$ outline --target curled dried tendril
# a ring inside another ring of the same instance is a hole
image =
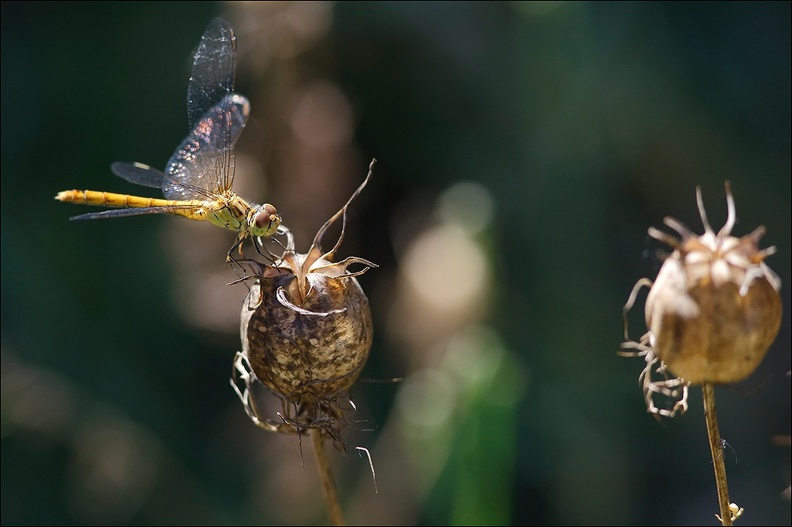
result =
[[[650,332],[646,332],[637,342],[629,338],[627,315],[634,303],[641,288],[653,286],[651,279],[643,278],[637,282],[623,310],[624,324],[624,341],[621,345],[621,351],[617,352],[618,356],[633,357],[644,357],[646,365],[639,376],[639,383],[642,387],[646,406],[649,413],[666,417],[674,417],[677,413],[684,414],[688,408],[688,397],[690,383],[681,378],[670,375],[666,365],[658,358],[650,344]],[[670,405],[658,406],[655,402],[655,396],[660,396],[670,400]],[[671,406],[670,410],[665,406]]]
[[[338,425],[341,421],[347,426],[351,424],[345,421],[345,414],[355,412],[357,408],[352,400],[347,397],[339,395],[310,401],[310,404],[300,404],[301,402],[281,397],[281,409],[277,414],[278,420],[262,418],[262,413],[258,406],[253,392],[255,385],[259,382],[246,355],[241,352],[237,352],[234,358],[231,385],[240,400],[247,415],[255,425],[270,432],[287,433],[299,433],[303,430],[314,429],[324,429],[337,443],[341,443],[341,439],[338,435]]]

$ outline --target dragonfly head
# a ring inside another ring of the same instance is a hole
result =
[[[249,232],[254,236],[260,236],[269,237],[273,235],[281,224],[281,217],[273,205],[266,203],[252,208],[248,217]]]

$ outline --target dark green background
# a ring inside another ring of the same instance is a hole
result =
[[[542,6],[507,3],[348,3],[334,5],[331,29],[302,59],[338,85],[354,107],[360,174],[371,156],[380,159],[375,180],[357,204],[355,253],[383,265],[360,280],[375,307],[389,304],[381,283],[397,265],[388,223],[423,211],[403,208],[412,195],[435,195],[456,181],[476,181],[491,191],[496,211],[486,242],[493,260],[497,300],[487,320],[531,379],[509,417],[476,431],[465,425],[455,429],[449,461],[413,516],[418,524],[509,522],[513,524],[715,524],[716,500],[698,389],[693,389],[689,414],[659,423],[646,414],[637,380],[643,361],[615,356],[622,337],[622,306],[638,277],[654,276],[660,264],[645,230],[670,214],[702,232],[695,206],[695,186],[702,185],[710,220],[717,229],[725,216],[723,180],[730,179],[738,211],[737,236],[766,225],[764,244],[779,247],[767,263],[781,276],[784,311],[781,332],[757,372],[738,387],[717,389],[721,433],[735,451],[725,450],[732,498],[746,509],[746,524],[789,525],[791,505],[780,496],[790,479],[789,447],[773,444],[770,437],[790,434],[790,3],[572,3],[543,12]],[[266,524],[287,521],[277,507],[299,507],[299,501],[262,507],[251,481],[271,477],[273,486],[305,485],[279,474],[262,474],[252,458],[288,455],[301,473],[294,437],[268,435],[249,424],[227,383],[238,334],[201,332],[187,325],[169,291],[177,277],[162,250],[159,230],[172,218],[139,218],[77,224],[67,221],[79,208],[53,201],[56,191],[73,188],[137,191],[108,172],[110,163],[121,158],[163,163],[186,132],[184,101],[191,54],[209,20],[235,8],[217,3],[2,3],[2,524]],[[100,503],[101,489],[82,488],[84,450],[123,443],[110,431],[128,430],[153,452],[146,494],[120,495],[118,507]],[[485,491],[492,474],[465,459],[490,456],[509,467],[500,511],[460,502],[459,493]],[[367,375],[380,378],[410,375],[382,327],[386,321],[375,317],[377,335]],[[374,424],[385,427],[397,387],[379,384],[355,398]],[[344,500],[355,479],[374,501],[388,502],[388,471],[379,471],[380,493],[374,496],[365,464],[357,463],[339,483]],[[388,517],[367,517],[365,510],[354,517],[357,522],[389,523]],[[358,444],[374,446],[376,433],[357,433]],[[481,438],[471,455],[469,433]]]

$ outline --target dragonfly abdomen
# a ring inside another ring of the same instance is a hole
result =
[[[67,202],[100,206],[123,208],[140,208],[172,205],[177,203],[161,199],[136,196],[130,195],[88,190],[71,190],[59,192],[55,199]]]
[[[66,202],[116,208],[158,208],[165,213],[183,216],[195,220],[203,221],[207,219],[203,201],[193,200],[178,201],[98,191],[76,189],[59,192],[54,199]]]

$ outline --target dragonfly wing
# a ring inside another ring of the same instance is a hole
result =
[[[114,174],[130,182],[147,187],[162,189],[165,185],[166,175],[159,170],[142,163],[134,162],[115,162],[111,165],[111,169]]]
[[[188,121],[191,128],[195,128],[206,113],[220,101],[233,92],[234,87],[236,40],[232,28],[228,22],[220,18],[215,18],[209,24],[202,37],[198,48],[195,53],[192,74],[188,87]]]
[[[192,74],[188,87],[188,116],[191,132],[179,146],[167,164],[165,171],[166,177],[162,189],[167,198],[176,200],[193,199],[210,199],[216,194],[230,189],[233,182],[233,148],[246,122],[249,112],[249,103],[245,97],[233,93],[235,71],[236,43],[234,34],[229,23],[221,18],[216,18],[210,22],[195,53]]]
[[[250,109],[249,103],[246,97],[232,93],[224,98],[203,115],[187,138],[181,143],[167,164],[163,181],[163,193],[168,199],[177,200],[206,199],[214,194],[231,188],[233,176],[232,157],[234,146],[246,123]]]
[[[92,213],[81,214],[81,215],[71,217],[70,220],[81,220],[100,219],[122,217],[144,215],[152,214],[173,213],[173,210],[179,207],[169,207],[151,207],[131,208],[115,209]]]

